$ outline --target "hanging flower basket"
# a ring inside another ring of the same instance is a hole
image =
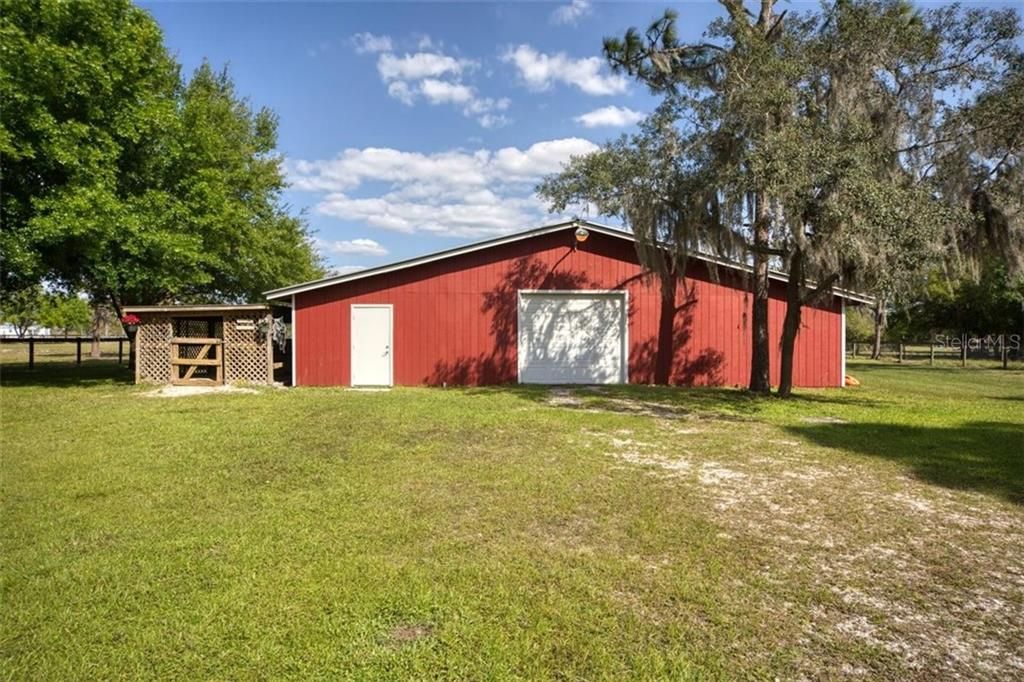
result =
[[[127,334],[132,335],[136,333],[138,326],[141,322],[141,320],[137,315],[129,313],[121,317],[120,320]]]

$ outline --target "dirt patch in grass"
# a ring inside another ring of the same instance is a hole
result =
[[[572,407],[583,406],[583,401],[575,396],[571,390],[555,388],[550,391],[545,401],[548,405],[560,407],[568,406]]]
[[[259,390],[227,384],[219,386],[165,386],[142,393],[142,397],[151,398],[175,398],[199,395],[220,394],[257,394]]]
[[[629,464],[647,467],[663,475],[675,476],[690,472],[691,462],[685,457],[666,457],[654,444],[634,439],[630,430],[619,430],[610,434],[585,429],[582,433],[585,437],[600,441],[608,455]]]
[[[773,587],[761,606],[767,618],[790,616],[778,611],[790,598],[803,605],[806,623],[795,646],[804,653],[794,672],[816,678],[826,669],[842,677],[870,677],[899,670],[908,676],[953,679],[1021,678],[1024,674],[1024,516],[1019,507],[998,503],[978,492],[949,490],[848,459],[782,435],[779,428],[766,423],[704,422],[700,429],[681,427],[678,413],[667,418],[645,409],[638,412],[655,418],[655,428],[645,432],[584,430],[583,435],[621,465],[643,467],[651,474],[697,490],[724,537],[735,537],[758,548],[763,565],[760,577]]]
[[[390,644],[397,646],[409,644],[431,637],[434,631],[433,626],[426,624],[404,623],[394,627],[388,632],[387,639]]]

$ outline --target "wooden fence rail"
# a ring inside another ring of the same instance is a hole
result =
[[[1008,341],[981,347],[972,347],[962,344],[958,347],[926,340],[924,341],[905,341],[897,343],[886,343],[880,344],[879,358],[895,359],[899,363],[906,361],[927,361],[929,365],[934,365],[937,359],[942,360],[958,361],[965,367],[968,359],[1001,361],[1005,369],[1010,359],[1024,360],[1024,350],[1013,348]],[[853,358],[870,358],[873,347],[873,343],[850,342],[846,343],[846,355]]]
[[[63,344],[74,343],[76,347],[76,365],[82,365],[82,343],[92,344],[94,340],[103,343],[118,342],[118,364],[124,364],[125,349],[128,345],[128,337],[98,337],[94,338],[90,336],[63,337],[59,336],[33,337],[20,337],[2,336],[0,340],[0,344],[6,345],[19,344],[27,344],[29,353],[29,369],[35,369],[35,349],[37,344]]]

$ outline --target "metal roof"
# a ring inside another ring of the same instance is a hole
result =
[[[182,305],[163,305],[127,306],[123,308],[123,312],[136,314],[147,313],[193,314],[239,312],[256,312],[269,310],[270,306],[265,304],[200,304],[192,305],[184,304]]]
[[[377,267],[340,275],[336,275],[263,292],[268,300],[287,298],[297,294],[375,276],[478,251],[555,232],[572,227],[585,227],[587,230],[632,242],[637,241],[633,234],[617,228],[586,220],[572,220],[547,225],[516,233],[473,243]],[[704,254],[692,253],[690,257],[718,265],[748,272],[753,271],[749,265]],[[833,287],[834,295],[860,303],[873,303],[875,299],[866,295]],[[789,280],[784,272],[771,271],[770,278],[785,282]]]

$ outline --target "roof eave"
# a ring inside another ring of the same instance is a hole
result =
[[[337,275],[264,292],[264,296],[269,300],[289,297],[293,295],[320,288],[344,283],[464,254],[526,239],[557,231],[577,224],[584,225],[591,229],[633,241],[632,235],[621,230],[589,221],[573,220],[563,221],[521,232],[498,237],[444,250],[394,263],[342,275]]]
[[[635,237],[629,232],[589,220],[570,220],[551,224],[521,232],[464,245],[378,267],[341,275],[337,275],[264,292],[264,296],[269,300],[289,298],[297,294],[408,268],[550,233],[576,225],[583,226],[602,234],[635,242]],[[752,271],[749,265],[694,252],[690,257],[732,269]],[[860,303],[874,304],[873,297],[833,287],[833,295]],[[779,281],[788,282],[788,274],[772,270],[770,277]]]
[[[269,309],[271,304],[197,304],[193,305],[187,304],[173,304],[169,305],[151,305],[129,306],[122,307],[124,313],[151,313],[166,312],[170,313],[185,312],[249,312]]]

